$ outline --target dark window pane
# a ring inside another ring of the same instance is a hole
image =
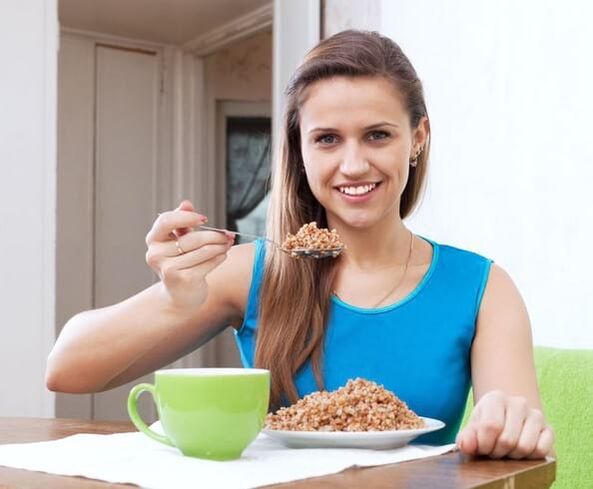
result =
[[[265,217],[267,206],[267,194],[270,169],[271,125],[270,118],[258,117],[228,117],[227,122],[226,146],[227,202],[227,226],[229,230],[241,231],[253,234],[265,235]],[[238,239],[237,243],[250,241]]]

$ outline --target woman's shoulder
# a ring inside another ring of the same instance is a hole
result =
[[[479,252],[453,245],[444,243],[439,243],[428,238],[425,238],[432,244],[434,248],[438,248],[439,256],[451,260],[473,262],[491,263],[494,260]]]
[[[437,257],[435,267],[435,273],[439,278],[441,283],[449,287],[457,285],[463,289],[469,291],[472,295],[477,289],[479,297],[482,294],[489,277],[493,262],[492,259],[478,252],[462,247],[455,245],[438,243],[434,241],[429,240],[433,245],[433,253],[437,253]]]
[[[439,250],[440,255],[439,259],[448,266],[449,273],[457,276],[474,277],[479,278],[479,286],[480,290],[479,297],[483,295],[487,298],[489,302],[494,302],[498,304],[502,302],[513,302],[510,300],[511,296],[516,303],[520,298],[520,294],[512,278],[506,269],[496,264],[492,258],[478,252],[456,246],[445,244],[437,244],[433,241],[431,241]]]

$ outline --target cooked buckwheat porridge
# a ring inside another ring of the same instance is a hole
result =
[[[300,249],[323,250],[330,250],[344,247],[336,230],[332,229],[331,231],[326,228],[318,228],[317,223],[313,221],[302,226],[295,235],[288,233],[286,238],[283,243],[282,248],[288,251]]]
[[[266,428],[277,430],[302,431],[338,431],[347,432],[380,431],[408,429],[415,429],[424,427],[424,421],[417,415],[402,401],[390,391],[375,383],[361,378],[349,380],[345,386],[332,392],[323,391],[315,392],[304,397],[291,406],[281,408],[275,413],[268,414],[266,421]]]

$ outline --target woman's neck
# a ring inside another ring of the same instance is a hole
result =
[[[373,227],[362,229],[342,225],[329,227],[337,227],[341,239],[346,245],[346,249],[341,258],[342,266],[355,268],[361,270],[371,271],[391,266],[404,264],[408,258],[411,234],[400,219],[396,218],[386,222],[378,223]]]

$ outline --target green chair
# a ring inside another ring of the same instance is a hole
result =
[[[570,350],[535,347],[535,362],[541,396],[547,421],[554,427],[556,438],[557,472],[556,481],[553,485],[553,489],[593,489],[593,350]],[[470,391],[462,425],[466,424],[473,405],[471,392]]]

